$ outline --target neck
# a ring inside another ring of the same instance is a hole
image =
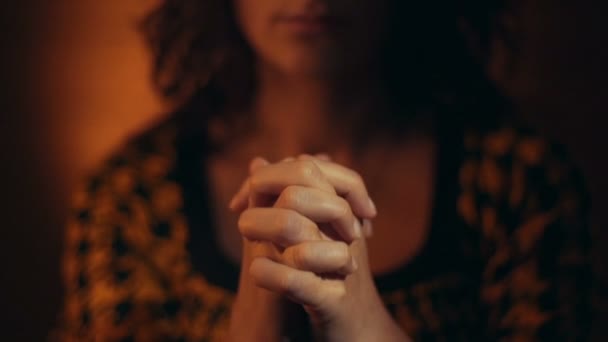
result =
[[[269,68],[260,67],[258,71],[258,92],[253,108],[257,120],[256,135],[271,144],[273,153],[276,157],[296,155],[302,153],[327,152],[351,145],[353,130],[357,122],[371,112],[373,107],[378,107],[380,96],[369,91],[369,89],[379,89],[370,78],[362,78],[346,83],[350,87],[338,87],[325,79],[305,76],[290,76]],[[340,92],[334,91],[340,88]]]

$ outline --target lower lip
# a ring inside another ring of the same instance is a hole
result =
[[[329,31],[331,26],[327,20],[293,19],[285,19],[278,22],[299,34],[321,34],[325,33]]]

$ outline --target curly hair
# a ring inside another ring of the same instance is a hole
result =
[[[449,107],[454,114],[476,120],[498,115],[508,102],[486,75],[485,68],[489,60],[491,38],[501,32],[500,15],[506,0],[437,0],[415,1],[389,0],[388,39],[382,53],[385,85],[394,108],[399,108],[385,114],[390,127],[397,127],[416,113],[436,112]],[[153,54],[153,82],[164,98],[181,103],[181,109],[191,112],[196,111],[206,122],[213,117],[229,115],[226,107],[242,108],[250,104],[255,84],[253,69],[253,53],[239,31],[233,14],[232,1],[222,0],[165,0],[142,21],[142,30]],[[201,108],[213,108],[203,112]]]

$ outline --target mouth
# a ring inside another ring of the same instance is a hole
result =
[[[285,27],[297,34],[308,35],[315,35],[324,34],[334,30],[338,26],[339,22],[337,18],[334,16],[323,14],[315,14],[302,13],[298,14],[280,15],[277,19],[277,24]]]

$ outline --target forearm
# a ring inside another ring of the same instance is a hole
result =
[[[358,319],[353,317],[341,323],[331,323],[332,328],[323,327],[323,324],[313,324],[313,330],[315,337],[315,341],[322,342],[354,341],[357,342],[377,341],[390,342],[410,342],[412,341],[393,319],[381,302],[373,307],[363,308],[357,309],[361,314]]]
[[[370,315],[371,319],[360,323],[360,329],[356,330],[356,334],[348,341],[354,341],[358,342],[371,341],[398,342],[410,342],[411,340],[397,324],[383,306],[376,309],[374,314]]]
[[[262,289],[249,289],[245,292],[249,292],[256,291],[255,296],[251,293],[248,295],[243,294],[237,297],[233,305],[231,315],[228,342],[249,342],[262,341],[277,342],[281,341],[282,331],[282,320],[285,314],[279,298],[274,294]]]
[[[385,310],[381,312],[377,313],[376,319],[373,324],[371,324],[354,339],[351,341],[375,341],[398,342],[410,342],[412,341]]]
[[[258,250],[256,252],[254,244],[243,238],[243,256],[238,289],[231,311],[230,323],[228,337],[228,342],[250,342],[261,341],[280,342],[285,318],[285,300],[278,294],[264,289],[257,286],[249,274],[249,269],[251,262],[256,254],[260,252],[261,245],[257,245]]]

